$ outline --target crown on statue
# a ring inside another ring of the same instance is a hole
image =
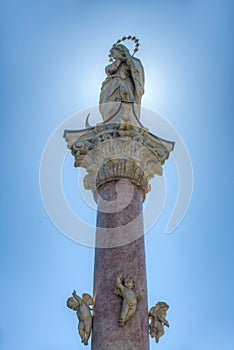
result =
[[[129,40],[133,41],[135,44],[135,46],[132,56],[136,55],[135,54],[139,49],[140,44],[139,43],[139,39],[134,36],[128,35],[130,36],[124,36],[120,39],[118,39],[116,43],[113,46],[118,44],[124,41]],[[113,62],[114,59],[113,58],[111,54],[109,54],[109,61],[112,62]]]

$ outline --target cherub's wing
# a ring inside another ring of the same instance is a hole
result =
[[[151,308],[149,312],[149,317],[154,316],[155,316],[156,307],[154,306],[152,307]]]
[[[69,308],[74,310],[77,311],[79,304],[77,300],[75,298],[71,297],[67,299],[67,307],[69,307]]]
[[[86,305],[92,305],[94,304],[93,299],[88,293],[83,293],[82,296],[82,298]]]
[[[145,290],[141,290],[140,292],[136,293],[136,297],[138,302],[142,300],[145,295]]]

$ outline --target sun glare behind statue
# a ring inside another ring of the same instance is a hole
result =
[[[155,106],[157,111],[162,108],[166,103],[166,92],[165,94],[166,86],[166,78],[161,76],[160,72],[156,72],[153,74],[147,74],[147,78],[145,82],[145,94],[143,95],[142,102],[142,106],[150,109],[155,110]]]

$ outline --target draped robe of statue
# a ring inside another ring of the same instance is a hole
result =
[[[104,120],[107,120],[113,116],[117,111],[121,102],[131,102],[136,106],[135,110],[138,118],[140,117],[140,111],[139,107],[141,103],[141,98],[144,93],[144,70],[140,60],[131,56],[127,48],[123,45],[117,45],[117,47],[120,47],[125,56],[125,61],[121,60],[121,58],[117,57],[114,62],[107,66],[105,70],[107,75],[107,77],[102,85],[100,97],[100,111]]]

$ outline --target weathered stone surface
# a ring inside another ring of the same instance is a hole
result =
[[[116,280],[116,276],[120,274],[124,276],[130,275],[134,278],[136,285],[136,290],[147,290],[144,242],[142,212],[142,192],[134,185],[132,199],[125,209],[115,212],[113,207],[111,213],[103,213],[103,199],[111,204],[116,198],[116,181],[102,186],[99,191],[97,223],[97,240],[103,240],[103,228],[110,230],[117,230],[114,234],[124,232],[127,225],[132,238],[141,237],[128,244],[107,249],[103,248],[96,248],[95,260],[94,283],[94,298],[93,323],[92,350],[128,350],[132,349],[141,350],[149,350],[148,319],[147,294],[137,305],[136,311],[133,317],[129,319],[123,327],[119,327],[118,322],[122,304],[122,300],[115,295]],[[110,235],[108,243],[113,244],[113,235]],[[131,184],[128,183],[124,185],[129,187],[129,191],[132,191]],[[98,242],[99,247],[101,242]],[[100,234],[100,227],[102,233]]]

